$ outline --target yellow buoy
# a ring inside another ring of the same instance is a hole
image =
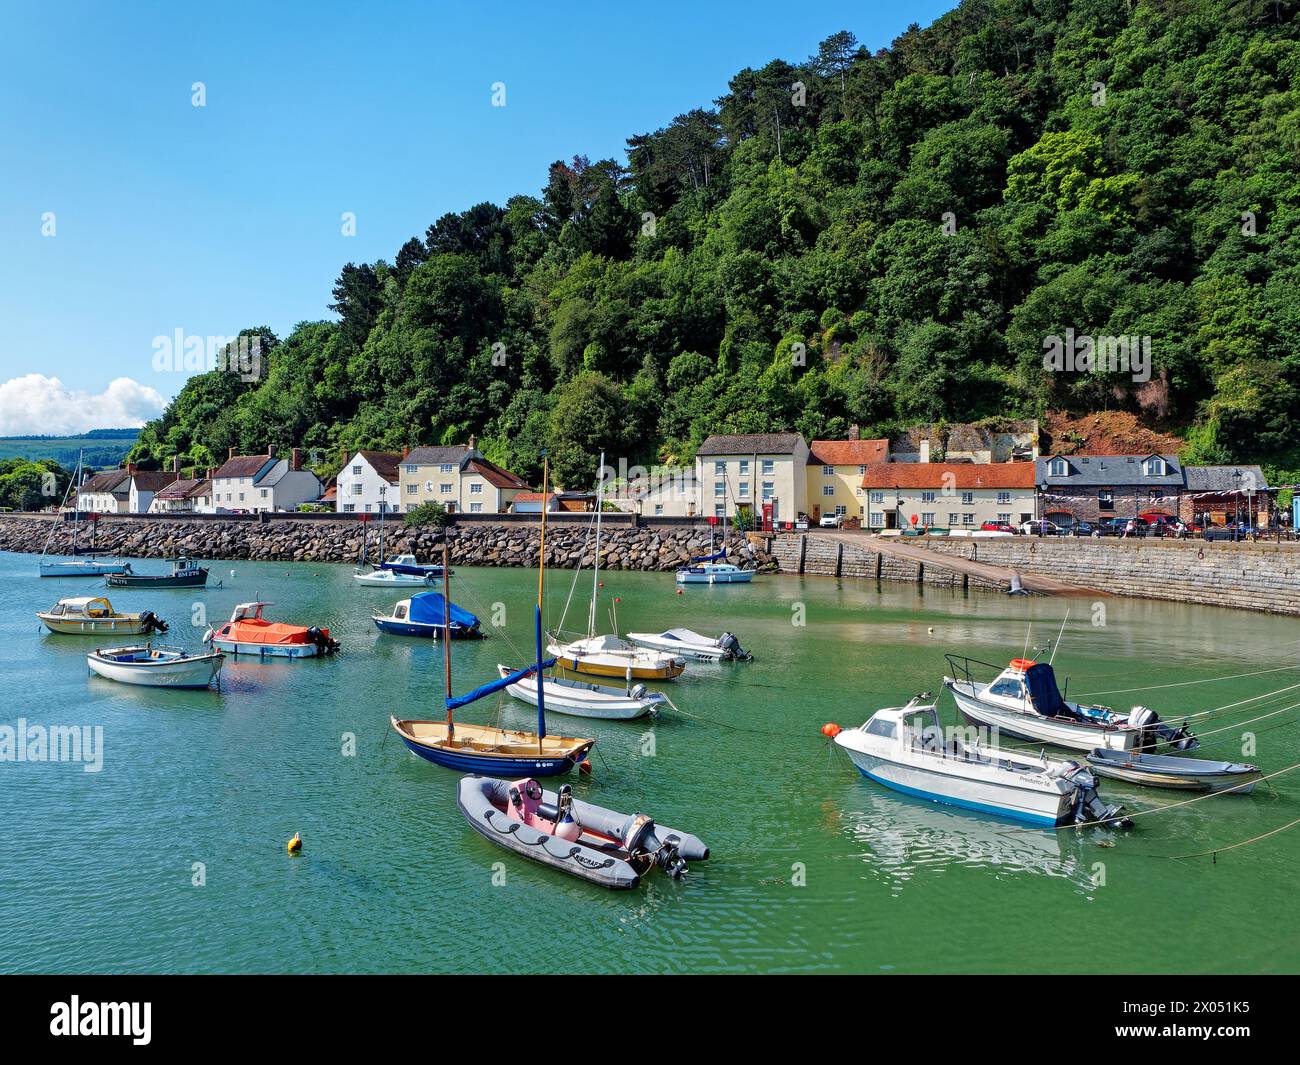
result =
[[[288,854],[296,854],[301,852],[302,846],[302,840],[300,834],[296,832],[287,845]]]

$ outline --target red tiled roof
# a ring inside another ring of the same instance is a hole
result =
[[[170,471],[136,471],[133,475],[134,485],[138,491],[158,491],[173,483],[177,478],[177,473]]]
[[[471,470],[480,474],[493,486],[500,489],[527,488],[527,484],[523,479],[485,459],[475,457],[467,465],[467,471]]]
[[[903,488],[940,489],[947,487],[955,489],[978,489],[1033,488],[1035,483],[1035,464],[1031,462],[985,463],[880,463],[868,465],[862,484],[862,488],[875,489]]]
[[[362,450],[357,453],[365,459],[380,477],[391,484],[397,484],[399,480],[399,469],[403,456],[397,452],[389,452]]]
[[[541,502],[544,498],[549,501],[555,498],[555,493],[546,493],[545,496],[541,493],[535,492],[520,492],[515,497],[515,502]]]
[[[869,465],[875,463],[887,463],[889,454],[889,439],[873,439],[869,440],[815,440],[811,442],[808,463],[820,465]]]

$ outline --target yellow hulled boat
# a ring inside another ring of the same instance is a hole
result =
[[[151,611],[135,613],[116,612],[107,598],[97,597],[79,597],[59,600],[50,610],[35,614],[51,632],[65,634],[108,635],[140,635],[167,631],[168,625]]]

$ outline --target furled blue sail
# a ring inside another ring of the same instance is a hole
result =
[[[448,698],[445,705],[448,710],[454,710],[496,692],[533,674],[537,671],[537,665],[532,665],[472,690],[461,696]],[[542,662],[542,669],[549,668],[555,664],[555,659],[551,658]]]
[[[724,550],[707,556],[696,557],[689,560],[689,564],[704,562],[709,562],[726,559],[726,550]]]

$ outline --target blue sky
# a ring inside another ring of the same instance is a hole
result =
[[[677,114],[717,98],[734,72],[776,58],[803,59],[830,33],[846,27],[871,49],[886,45],[911,22],[932,22],[953,0],[906,4],[749,2],[637,5],[538,3],[302,4],[20,3],[2,1],[0,15],[0,435],[136,424],[179,390],[186,375],[154,369],[154,337],[225,335],[263,323],[284,337],[297,321],[329,317],[330,288],[343,263],[387,258],[444,212],[541,190],[550,161],[578,154],[621,158],[626,136],[663,126]],[[507,106],[491,107],[491,85],[505,83]],[[356,215],[356,236],[341,234],[343,212]],[[206,107],[191,105],[194,82],[206,86]]]

